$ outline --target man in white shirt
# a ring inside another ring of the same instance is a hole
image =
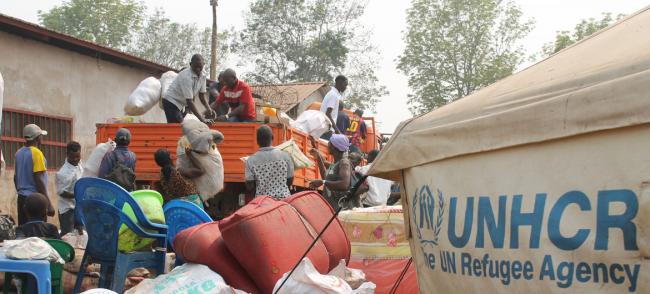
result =
[[[388,199],[391,195],[391,187],[394,182],[387,180],[375,177],[369,176],[366,181],[367,181],[369,188],[365,198],[362,201],[363,206],[366,207],[379,206],[386,205]],[[368,153],[368,164],[364,166],[357,167],[356,170],[359,174],[366,175],[371,166],[373,161],[375,160],[379,153],[379,151],[375,149]]]
[[[67,157],[65,163],[56,174],[55,180],[58,198],[58,204],[60,228],[61,232],[60,235],[62,236],[70,232],[76,228],[80,229],[81,223],[75,219],[75,202],[74,187],[76,183],[81,177],[83,173],[83,168],[81,162],[81,154],[80,156],[81,147],[79,143],[74,141],[72,141],[67,144]]]
[[[332,128],[333,132],[337,134],[345,133],[346,130],[339,130],[336,125],[339,109],[339,105],[340,101],[344,99],[343,94],[347,88],[348,84],[348,80],[344,75],[340,75],[335,78],[335,86],[325,96],[321,105],[320,111],[326,115],[330,121]],[[329,139],[333,133],[331,131],[323,135],[323,139]]]
[[[212,113],[206,99],[206,78],[203,72],[204,60],[200,54],[193,55],[190,63],[190,67],[185,69],[180,72],[163,95],[163,107],[166,117],[168,123],[181,123],[184,117],[184,113],[187,107],[201,122],[206,122],[194,103],[194,97],[198,95],[200,100],[204,107]]]

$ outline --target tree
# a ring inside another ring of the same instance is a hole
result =
[[[475,91],[511,74],[523,60],[524,52],[518,42],[526,36],[533,26],[532,20],[523,21],[521,9],[511,1],[491,0],[413,0],[412,5],[407,11],[407,32],[405,37],[406,47],[399,59],[398,68],[407,75],[409,85],[413,92],[408,98],[410,109],[413,114],[424,113],[470,94]]]
[[[558,31],[554,42],[551,42],[544,45],[542,51],[542,55],[546,57],[550,56],[579,41],[590,36],[596,32],[609,26],[615,21],[622,19],[625,15],[621,14],[617,15],[615,19],[613,18],[611,13],[603,13],[601,19],[597,20],[593,18],[584,19],[575,26],[573,32],[565,31]]]
[[[134,0],[69,0],[61,5],[57,6],[46,12],[38,10],[38,15],[41,25],[59,32],[116,49],[123,49],[131,42],[132,32],[139,30],[144,15],[145,7],[142,3]]]
[[[249,57],[255,71],[248,74],[247,78],[260,83],[280,83],[295,82],[332,81],[336,75],[342,73],[348,76],[352,92],[347,96],[353,106],[374,108],[377,98],[387,94],[386,88],[379,85],[375,72],[376,68],[373,60],[368,61],[361,57],[378,55],[377,49],[370,44],[367,32],[358,19],[364,14],[367,1],[347,0],[324,1],[320,0],[255,0],[251,5],[246,17],[246,28],[241,32],[239,47],[244,55]]]
[[[211,28],[200,28],[193,24],[182,24],[174,22],[168,19],[162,9],[156,9],[147,19],[142,29],[137,33],[128,49],[130,53],[145,59],[174,68],[178,69],[189,65],[189,60],[193,54],[198,53],[203,54],[206,64],[206,68],[210,68],[211,38]],[[219,34],[221,46],[217,53],[218,65],[225,59],[229,52],[229,48],[227,40],[232,33],[227,32]]]

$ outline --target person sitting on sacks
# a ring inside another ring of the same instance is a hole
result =
[[[318,150],[314,148],[310,149],[310,154],[315,157],[318,163],[320,174],[324,176],[324,180],[314,180],[310,182],[309,186],[313,189],[323,186],[324,190],[325,198],[335,211],[339,209],[339,205],[344,209],[350,209],[361,205],[359,196],[368,191],[368,187],[365,183],[357,190],[356,194],[351,197],[346,198],[350,189],[356,184],[359,179],[355,175],[348,153],[349,149],[349,141],[346,135],[340,134],[333,134],[328,144],[328,150],[335,160],[326,169],[325,165],[326,163]],[[341,199],[345,200],[339,204]]]
[[[223,189],[224,183],[224,177],[223,160],[217,148],[217,144],[221,143],[224,139],[223,134],[215,130],[211,130],[207,125],[193,118],[189,119],[187,118],[182,122],[182,127],[184,136],[180,138],[177,148],[177,158],[176,167],[180,170],[195,167],[195,164],[191,162],[190,156],[193,156],[196,161],[203,169],[204,173],[192,179],[203,202],[212,198]],[[186,150],[192,150],[192,155],[187,154]]]
[[[173,165],[171,155],[167,149],[159,149],[155,152],[154,157],[157,164],[161,167],[160,180],[156,186],[156,190],[160,192],[166,202],[176,199],[184,200],[195,204],[203,209],[203,204],[195,184],[192,179],[204,175],[205,171],[200,163],[195,157],[191,148],[187,148],[184,153],[188,158],[192,166],[180,168],[177,168]]]
[[[211,104],[209,109],[205,113],[206,116],[213,115],[218,108],[227,103],[230,108],[230,112],[225,115],[223,115],[216,117],[216,121],[241,122],[255,122],[257,117],[254,99],[253,99],[251,87],[244,81],[238,79],[236,73],[233,69],[226,69],[222,74],[222,78],[225,85],[222,89],[215,102]]]

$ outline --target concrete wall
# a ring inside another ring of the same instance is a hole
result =
[[[41,113],[72,117],[74,121],[73,132],[74,139],[82,144],[83,159],[87,158],[95,144],[95,124],[103,122],[110,118],[123,116],[123,106],[128,96],[143,79],[155,74],[142,69],[112,63],[4,32],[0,32],[0,71],[4,79],[4,106]],[[0,175],[0,210],[4,213],[10,212],[15,216],[15,204],[17,195],[12,180],[13,172],[9,170]],[[156,106],[148,113],[140,118],[147,122],[165,122],[163,111]],[[54,183],[54,174],[50,173],[49,195],[56,207],[56,199]]]

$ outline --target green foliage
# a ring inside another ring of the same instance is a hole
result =
[[[174,22],[167,18],[162,9],[156,9],[147,19],[143,27],[136,35],[128,50],[133,54],[148,60],[174,68],[179,69],[189,65],[190,58],[194,54],[199,53],[203,55],[206,63],[206,69],[209,69],[211,49],[211,28],[200,28],[195,24],[182,24]],[[229,37],[233,34],[229,32],[222,32],[218,36],[220,46],[217,51],[217,62],[219,66],[229,53]]]
[[[139,30],[144,15],[145,7],[142,3],[134,0],[70,0],[45,12],[38,10],[39,20],[42,25],[56,31],[116,49],[123,49],[131,42],[132,32]]]
[[[332,81],[337,74],[345,74],[349,79],[351,92],[347,96],[352,106],[373,108],[378,98],[387,94],[386,88],[378,84],[376,73],[376,61],[366,57],[379,55],[377,49],[370,45],[368,34],[359,21],[365,10],[367,1],[347,0],[324,1],[320,0],[256,0],[251,5],[246,17],[246,27],[241,34],[238,47],[256,69],[246,77],[259,83],[280,83],[295,82]]]
[[[543,46],[542,53],[543,56],[547,57],[554,54],[571,45],[581,40],[590,36],[598,31],[607,27],[615,21],[622,19],[626,15],[620,14],[614,19],[611,13],[603,13],[602,18],[598,20],[594,18],[584,19],[575,26],[573,32],[567,31],[558,31],[555,40],[556,41],[548,43]]]
[[[398,68],[408,76],[409,85],[413,92],[409,97],[410,110],[414,114],[424,113],[466,96],[477,90],[511,74],[523,59],[523,48],[517,44],[532,29],[533,21],[523,21],[521,9],[511,1],[491,0],[413,0],[412,5],[407,12],[406,48],[399,58]]]

